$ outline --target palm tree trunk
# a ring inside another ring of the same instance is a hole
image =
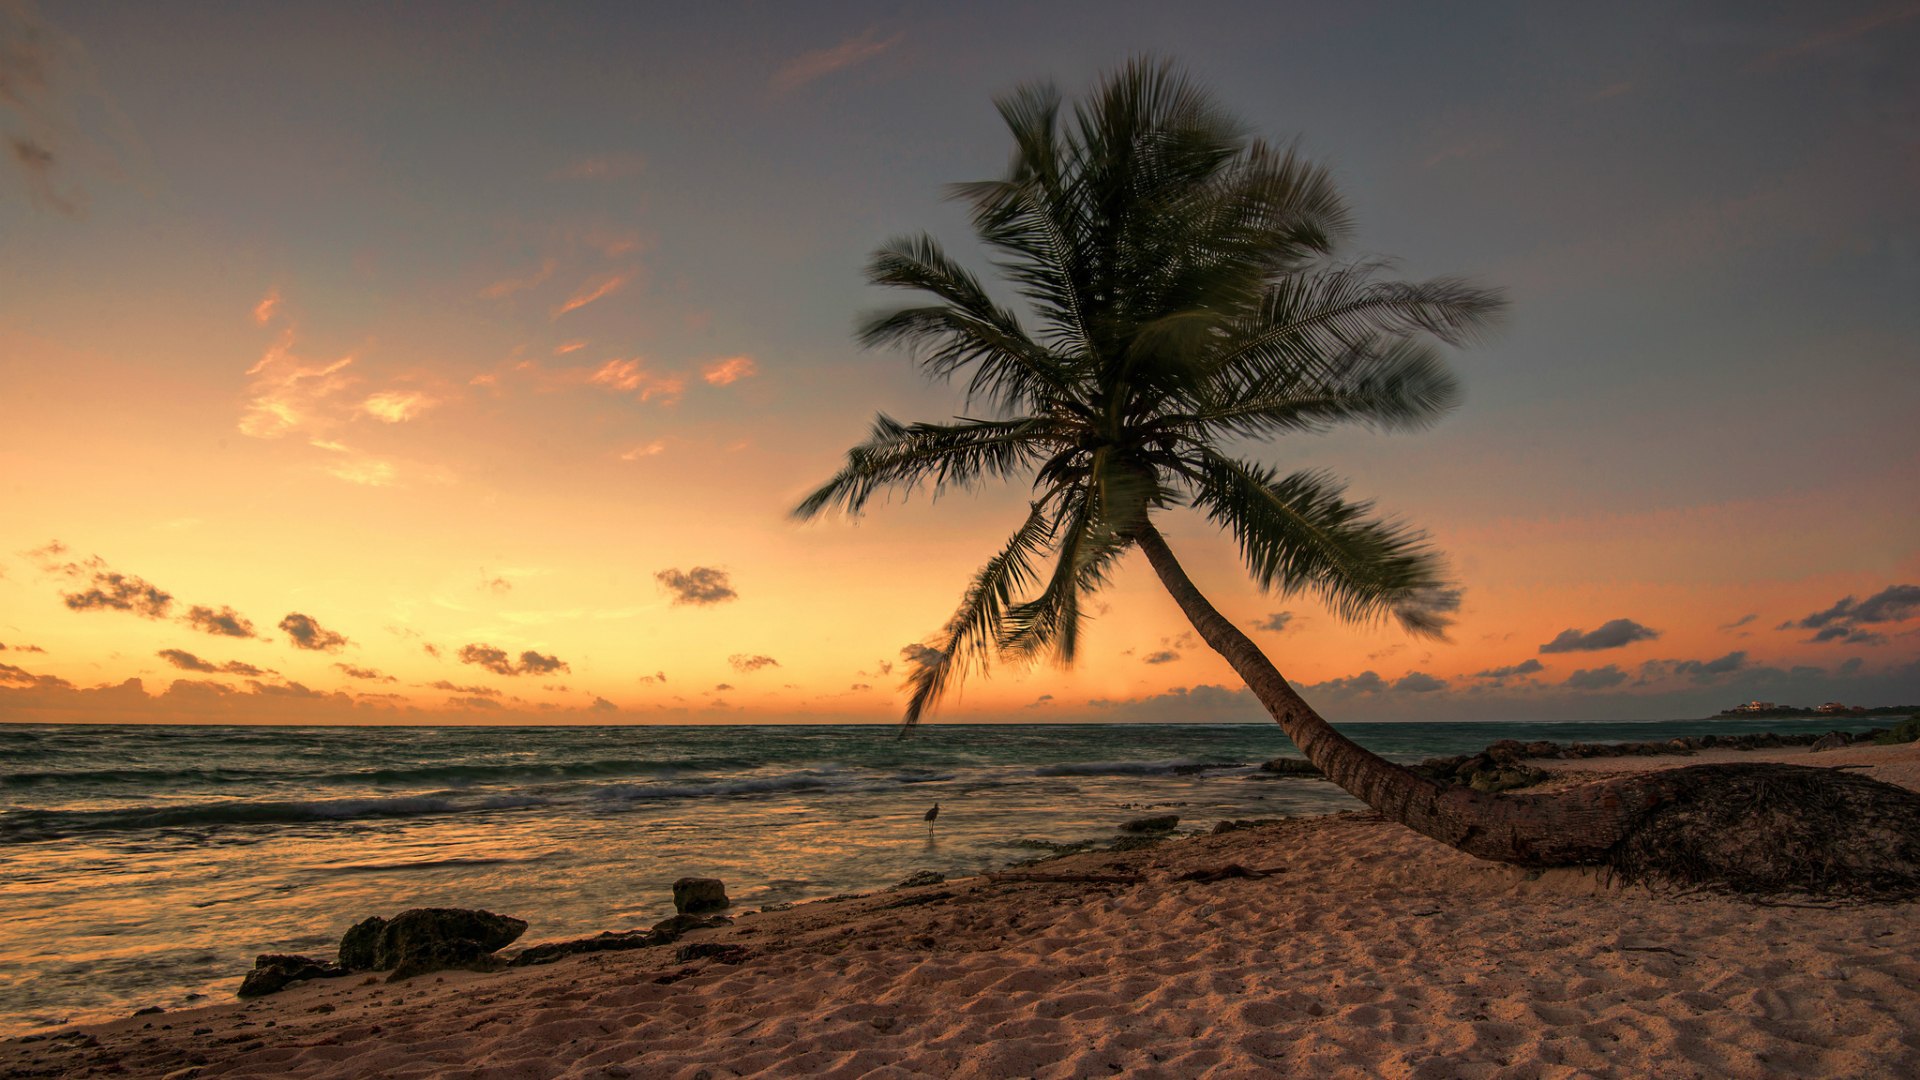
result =
[[[1338,732],[1300,697],[1254,642],[1217,611],[1195,587],[1156,528],[1145,523],[1135,537],[1162,582],[1202,638],[1231,665],[1286,734],[1327,778],[1387,817],[1439,841],[1481,858],[1529,866],[1599,864],[1643,814],[1687,784],[1666,771],[1544,795],[1492,795],[1456,785],[1443,785],[1375,755]]]

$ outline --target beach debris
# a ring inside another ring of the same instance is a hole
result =
[[[1219,866],[1198,868],[1177,875],[1171,880],[1179,882],[1211,883],[1229,879],[1242,878],[1262,878],[1285,872],[1286,867],[1276,867],[1260,869],[1253,869],[1237,863],[1230,863]]]
[[[1169,832],[1177,826],[1180,819],[1178,815],[1169,814],[1133,819],[1122,823],[1119,827],[1120,831],[1135,834]]]
[[[1323,777],[1322,772],[1309,761],[1303,758],[1283,757],[1269,760],[1261,764],[1259,771],[1287,776],[1314,777]]]
[[[676,953],[676,962],[683,964],[702,959],[709,959],[718,963],[731,964],[741,964],[753,954],[746,946],[716,942],[697,942],[682,946]]]
[[[663,946],[677,940],[678,934],[658,930],[636,931],[619,932],[608,931],[592,937],[539,944],[523,950],[508,963],[511,968],[551,963],[567,956],[598,952],[617,951]]]
[[[723,881],[715,878],[683,877],[673,883],[672,890],[676,911],[683,914],[695,914],[723,910],[731,906]]]
[[[914,873],[894,885],[892,889],[906,889],[941,884],[946,881],[945,874],[930,870],[922,870]]]
[[[244,976],[237,995],[242,998],[257,997],[276,992],[296,981],[345,976],[350,972],[339,965],[301,955],[283,954],[261,954],[256,957],[254,969]]]

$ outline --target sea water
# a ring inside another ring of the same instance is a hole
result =
[[[881,888],[922,869],[958,876],[1004,867],[1076,841],[1111,841],[1120,822],[1149,813],[1180,815],[1181,828],[1360,808],[1330,783],[1261,772],[1259,762],[1298,752],[1274,725],[928,725],[901,739],[893,726],[372,727],[348,728],[0,725],[0,1034],[230,998],[256,952],[332,953],[342,931],[362,918],[418,906],[480,907],[529,921],[523,944],[646,926],[671,914],[670,882],[685,875],[723,878],[736,905],[747,908]],[[1682,734],[1828,730],[1836,720],[1718,720],[1647,723],[1406,723],[1341,725],[1352,738],[1395,761],[1473,752],[1500,738],[1603,742],[1663,739]]]

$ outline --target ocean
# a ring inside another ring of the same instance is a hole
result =
[[[343,930],[362,918],[418,906],[480,907],[528,920],[524,944],[644,926],[672,914],[670,882],[688,875],[724,878],[736,906],[748,908],[882,888],[922,869],[957,877],[1045,855],[1049,845],[1114,839],[1119,823],[1151,812],[1179,814],[1182,828],[1210,828],[1217,820],[1319,814],[1361,806],[1331,783],[1261,773],[1259,762],[1297,752],[1275,725],[926,725],[902,740],[892,726],[367,727],[345,728],[0,725],[0,1035],[229,998],[257,952],[331,954]],[[1866,730],[1870,720],[1712,720],[1641,723],[1393,723],[1340,725],[1355,740],[1396,761],[1473,752],[1498,739],[1616,742],[1712,732]],[[937,800],[942,812],[930,828],[922,816]]]

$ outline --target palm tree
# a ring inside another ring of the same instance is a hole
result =
[[[1263,653],[1196,589],[1155,524],[1158,516],[1188,507],[1231,533],[1255,582],[1281,595],[1312,594],[1345,620],[1393,619],[1413,635],[1442,637],[1459,595],[1423,534],[1380,516],[1321,471],[1283,472],[1238,455],[1237,446],[1349,422],[1400,431],[1429,425],[1458,398],[1442,350],[1471,342],[1499,317],[1504,297],[1458,279],[1391,281],[1382,262],[1334,260],[1335,244],[1350,231],[1348,210],[1323,167],[1256,139],[1170,64],[1140,59],[1107,78],[1067,118],[1052,86],[1025,87],[997,102],[1015,146],[1005,178],[953,186],[996,267],[1032,308],[1034,331],[927,235],[892,240],[871,258],[870,282],[929,294],[930,302],[873,316],[859,332],[865,346],[906,346],[931,378],[964,377],[969,416],[946,423],[901,423],[882,415],[836,475],[795,508],[802,519],[836,508],[857,515],[882,490],[969,488],[987,480],[1031,479],[1031,508],[1003,548],[976,575],[953,616],[913,663],[905,723],[911,727],[965,674],[997,659],[1074,661],[1086,604],[1128,550],[1138,547],[1202,638],[1230,664],[1299,749],[1333,781],[1392,819],[1477,856],[1525,865],[1610,862],[1634,870],[1624,846],[1666,808],[1686,804],[1702,789],[1742,784],[1739,770],[1679,770],[1552,795],[1491,795],[1431,780],[1367,751],[1334,729],[1294,690]],[[1895,788],[1898,816],[1920,807],[1920,797]]]

